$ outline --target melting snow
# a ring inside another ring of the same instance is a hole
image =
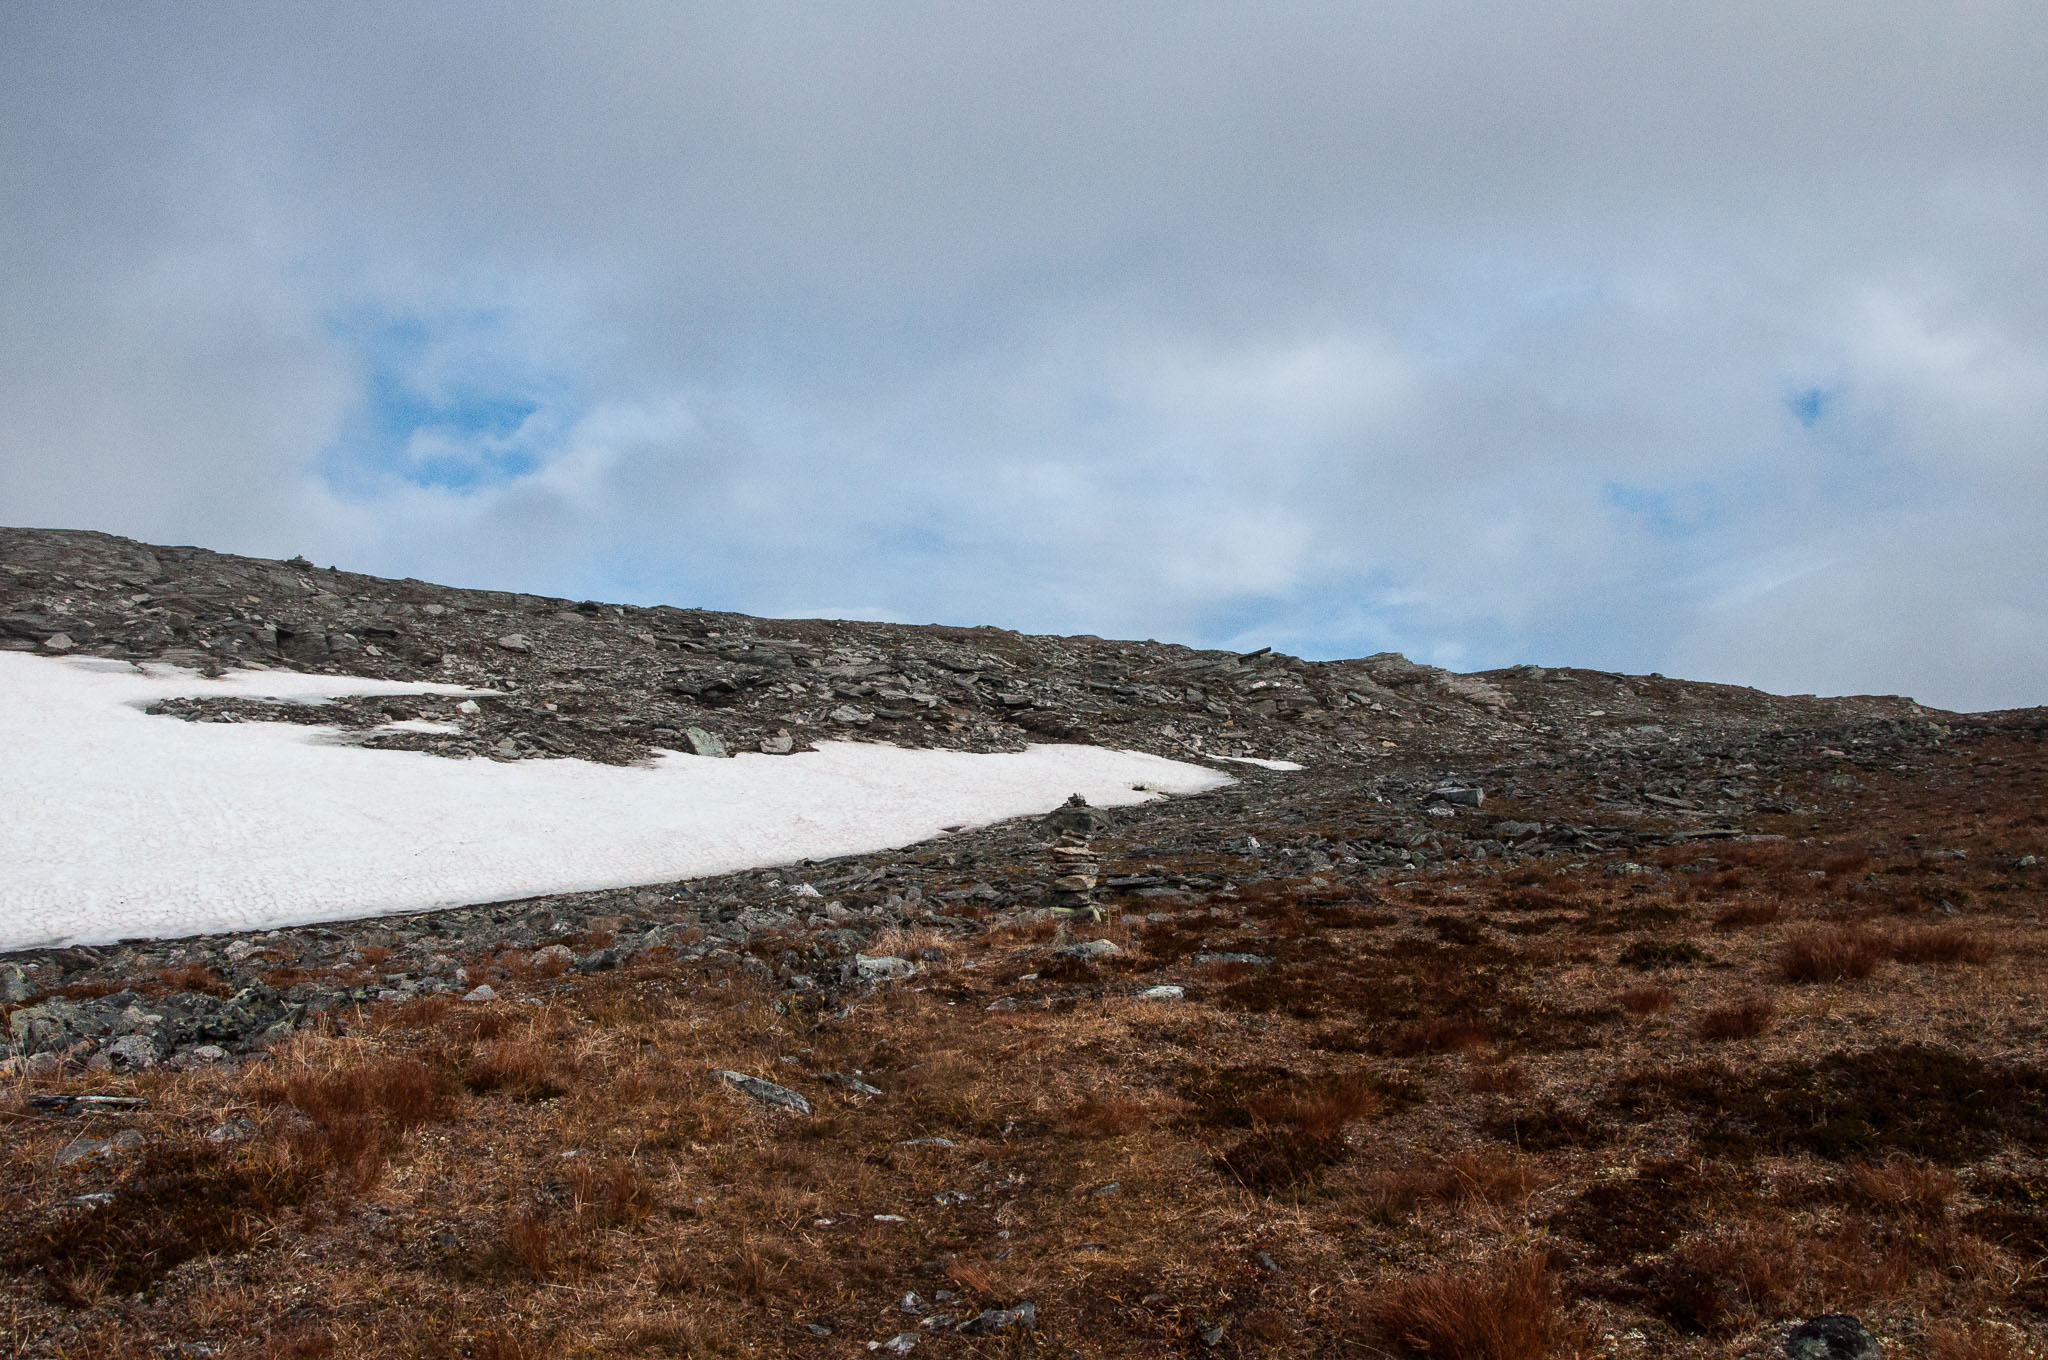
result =
[[[1219,755],[1206,758],[1227,762],[1250,765],[1269,770],[1286,772],[1299,771],[1305,768],[1302,764],[1285,760],[1269,759],[1241,756],[1228,756]]]
[[[630,886],[905,845],[956,827],[1045,812],[1076,791],[1103,807],[1229,784],[1219,771],[1147,755],[1078,745],[1041,745],[1020,753],[976,754],[837,742],[797,756],[742,755],[726,761],[665,753],[651,769],[566,760],[500,762],[368,749],[333,742],[331,729],[274,723],[194,723],[141,711],[161,698],[188,696],[313,700],[350,695],[483,693],[446,686],[284,672],[236,671],[216,680],[172,668],[0,654],[0,950],[288,926],[571,891]]]

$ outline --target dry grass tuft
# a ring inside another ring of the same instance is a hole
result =
[[[567,1088],[557,1077],[555,1051],[529,1038],[507,1038],[491,1041],[462,1066],[461,1080],[464,1087],[476,1094],[499,1092],[524,1100],[552,1099],[565,1093]]]
[[[150,1148],[111,1202],[101,1207],[73,1211],[15,1244],[3,1261],[7,1269],[41,1269],[55,1296],[72,1307],[90,1306],[106,1291],[125,1295],[143,1289],[175,1267],[195,1257],[239,1253],[258,1242],[272,1216],[311,1197],[318,1179],[270,1144],[230,1150],[198,1140]]]
[[[1538,1160],[1500,1149],[1486,1149],[1376,1173],[1365,1179],[1362,1192],[1367,1218],[1384,1225],[1397,1225],[1423,1204],[1448,1204],[1459,1208],[1518,1205],[1554,1181]]]
[[[156,981],[168,991],[183,991],[198,992],[220,997],[229,996],[231,989],[212,967],[205,964],[194,963],[158,971]]]
[[[381,1053],[351,1046],[327,1051],[300,1049],[301,1058],[282,1073],[264,1071],[251,1085],[252,1094],[267,1103],[286,1103],[306,1118],[307,1123],[288,1132],[288,1143],[294,1156],[307,1167],[348,1175],[360,1192],[380,1180],[386,1158],[408,1130],[423,1124],[448,1120],[455,1114],[453,1087],[446,1073],[416,1057]]]
[[[1544,1255],[1525,1250],[1476,1266],[1444,1269],[1397,1284],[1377,1309],[1377,1320],[1395,1342],[1415,1354],[1435,1360],[1548,1360],[1563,1332],[1558,1306],[1556,1277]]]
[[[546,1280],[559,1268],[562,1243],[558,1230],[545,1213],[529,1206],[516,1206],[507,1215],[503,1232],[501,1258],[508,1267],[532,1280]]]
[[[401,1130],[451,1117],[454,1107],[450,1081],[416,1056],[351,1053],[325,1070],[304,1066],[284,1078],[282,1097],[307,1117],[322,1123],[366,1118],[385,1122]]]
[[[1392,1057],[1411,1057],[1434,1053],[1467,1052],[1487,1047],[1494,1039],[1494,1029],[1484,1020],[1460,1017],[1438,1017],[1409,1022],[1397,1027],[1385,1042],[1384,1049]]]
[[[1958,1180],[1952,1172],[1902,1156],[1879,1162],[1857,1161],[1850,1166],[1846,1186],[1852,1200],[1880,1211],[1934,1220],[1943,1217],[1958,1192]]]
[[[1670,987],[1652,984],[1632,987],[1623,992],[1619,999],[1624,1010],[1637,1019],[1646,1019],[1669,1008],[1675,1001],[1676,994]]]
[[[1126,1095],[1088,1096],[1065,1113],[1065,1125],[1076,1132],[1093,1137],[1119,1137],[1152,1128],[1180,1108],[1181,1102],[1159,1097],[1145,1099]]]
[[[532,1340],[494,1329],[478,1337],[469,1350],[470,1360],[540,1360],[550,1352]]]
[[[337,1354],[337,1346],[332,1332],[326,1328],[311,1324],[300,1324],[273,1332],[265,1340],[262,1356],[266,1360],[327,1360]]]
[[[1852,927],[1829,927],[1795,933],[1786,942],[1779,961],[1780,976],[1786,981],[1794,983],[1836,982],[1868,978],[1889,952],[1883,939],[1867,931]]]
[[[1525,1091],[1529,1084],[1528,1072],[1521,1064],[1513,1062],[1474,1062],[1465,1069],[1464,1082],[1468,1090],[1479,1094],[1515,1095]]]
[[[1782,916],[1782,906],[1775,901],[1741,903],[1725,908],[1714,917],[1714,926],[1724,930],[1752,927],[1776,923]]]
[[[1338,1081],[1315,1084],[1274,1101],[1260,1102],[1264,1117],[1256,1121],[1253,1132],[1225,1152],[1218,1161],[1225,1174],[1248,1188],[1268,1193],[1313,1186],[1327,1169],[1350,1155],[1345,1130],[1350,1124],[1379,1112],[1381,1103],[1375,1091],[1360,1081]]]
[[[1775,1006],[1768,997],[1752,996],[1729,1003],[1708,1008],[1699,1015],[1694,1024],[1694,1034],[1703,1041],[1716,1042],[1759,1037],[1770,1029],[1775,1017]]]
[[[611,1162],[579,1161],[570,1177],[574,1208],[578,1218],[592,1226],[610,1227],[643,1221],[653,1213],[656,1204],[653,1193],[632,1163],[623,1161]]]
[[[1992,1323],[1966,1324],[1944,1321],[1929,1328],[1927,1354],[1931,1360],[2041,1360],[2048,1355],[2048,1347],[2028,1344],[2023,1334],[2011,1326]]]
[[[1967,929],[1955,926],[1936,926],[1901,930],[1893,934],[1888,942],[1888,954],[1899,962],[1939,965],[1959,963],[1977,965],[1988,962],[1996,953],[1991,943]]]

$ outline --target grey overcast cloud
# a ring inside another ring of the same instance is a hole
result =
[[[2019,3],[1105,3],[171,5],[14,2],[0,25],[0,524],[76,527],[466,585],[798,615],[977,624],[1345,657],[1389,649],[1462,670],[1532,661],[1730,681],[1790,692],[1894,692],[1965,710],[2048,703],[2048,11]]]

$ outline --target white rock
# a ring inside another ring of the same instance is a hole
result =
[[[462,1001],[480,1003],[493,1001],[499,998],[494,988],[487,984],[478,986],[463,996]]]
[[[864,981],[903,980],[923,971],[922,965],[898,956],[871,956],[855,954],[855,963],[858,976]]]

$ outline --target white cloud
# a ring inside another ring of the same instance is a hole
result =
[[[1560,10],[1509,4],[1365,9],[1304,3],[1157,13],[1111,7],[627,5],[574,13],[534,6],[489,26],[412,6],[202,11],[77,5],[0,13],[0,118],[12,174],[0,238],[0,520],[80,525],[474,583],[786,612],[833,598],[901,618],[1283,645],[1323,654],[1388,646],[1477,664],[1532,659],[1753,679],[1798,689],[1918,689],[1957,704],[2046,700],[2048,565],[2031,546],[2048,494],[2048,289],[2038,271],[2048,219],[2047,21],[2032,4],[1645,7],[1612,1]],[[362,432],[380,372],[450,413],[378,454]],[[464,425],[466,401],[532,405],[526,426]],[[466,489],[416,485],[439,466],[478,471]]]

